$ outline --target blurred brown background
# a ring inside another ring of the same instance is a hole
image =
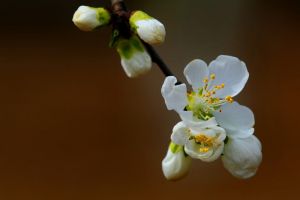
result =
[[[295,199],[299,198],[300,178],[299,142],[300,134],[298,126],[299,120],[300,34],[300,1],[226,0],[177,1],[165,0],[128,0],[127,4],[130,9],[141,9],[160,19],[167,27],[167,39],[165,44],[156,48],[178,77],[183,79],[182,70],[188,62],[195,58],[201,58],[209,62],[220,54],[234,55],[246,62],[250,73],[250,79],[245,89],[238,97],[239,102],[250,107],[256,113],[256,134],[263,143],[263,162],[255,178],[244,181],[233,178],[223,167],[221,162],[210,163],[194,162],[190,175],[180,182],[166,182],[161,171],[161,161],[166,152],[172,127],[179,119],[176,113],[167,111],[160,93],[160,88],[164,78],[156,66],[146,76],[136,79],[128,79],[122,70],[118,56],[114,50],[108,48],[109,28],[89,33],[80,32],[71,22],[73,13],[79,5],[106,6],[110,1],[83,0],[79,1],[62,0],[26,1],[7,1],[1,1],[0,51],[0,200],[7,200],[100,200],[181,199]]]

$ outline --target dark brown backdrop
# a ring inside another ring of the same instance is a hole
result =
[[[132,80],[127,78],[121,68],[118,56],[114,50],[108,48],[109,28],[90,33],[79,32],[71,21],[73,13],[80,4],[104,6],[108,1],[70,1],[65,0],[23,1],[1,1],[0,48],[0,200],[74,200],[99,199],[103,200],[126,199],[130,200],[151,199],[245,199],[297,199],[299,195],[299,147],[300,135],[298,126],[299,116],[299,86],[300,7],[298,1],[229,0],[176,1],[172,0],[126,1],[131,9],[142,9],[155,16],[165,23],[167,30],[167,39],[165,44],[157,48],[176,74],[182,79],[182,70],[189,61],[195,58],[202,58],[209,62],[220,54],[236,55],[246,62],[250,73],[250,79],[245,89],[238,97],[239,102],[252,108],[256,117],[256,133],[263,145],[263,162],[258,173],[254,178],[244,181],[235,179],[226,172],[220,161],[210,164],[195,161],[189,176],[180,182],[167,182],[163,177],[160,166],[168,145],[170,132],[173,126],[179,119],[175,112],[167,112],[160,93],[160,88],[164,78],[155,65],[147,76]]]

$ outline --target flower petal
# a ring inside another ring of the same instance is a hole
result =
[[[202,133],[206,135],[207,136],[212,137],[221,136],[222,134],[222,140],[220,141],[223,141],[226,137],[226,133],[224,129],[223,128],[216,125],[212,126],[206,126],[206,124],[210,125],[210,120],[213,123],[215,122],[213,117],[211,119],[207,121],[202,121],[202,123],[200,125],[192,127],[188,127],[191,129],[191,134],[195,136],[195,135],[199,135],[199,133]]]
[[[129,39],[120,39],[118,40],[116,48],[121,58],[121,64],[124,70],[128,77],[132,78],[137,77],[146,73],[151,69],[152,65],[152,61],[150,56],[146,50],[144,46],[140,40],[137,36],[133,36]]]
[[[212,162],[216,160],[220,157],[223,152],[224,147],[224,143],[222,141],[219,146],[214,148],[214,153],[210,157],[203,159],[202,160],[206,162]]]
[[[213,117],[206,121],[197,119],[193,116],[193,112],[191,111],[180,111],[178,113],[183,122],[189,127],[193,129],[199,130],[200,129],[213,127],[217,125],[217,123],[214,117]]]
[[[129,20],[130,25],[133,30],[136,31],[140,38],[146,42],[150,44],[158,44],[163,42],[165,38],[166,32],[164,25],[161,22],[154,18],[150,16],[146,13],[142,11],[138,10],[133,12],[132,13]]]
[[[217,97],[224,98],[227,96],[236,96],[244,87],[248,79],[249,75],[247,68],[244,62],[240,61],[238,58],[230,56],[226,56],[222,55],[218,57],[217,58],[217,59],[213,61],[209,64],[209,70],[210,74],[215,74],[215,79],[211,81],[209,85],[209,89],[217,85],[221,85],[222,83],[226,84],[224,88],[217,91],[215,96]]]
[[[254,128],[249,128],[251,129],[238,130],[226,129],[226,130],[228,137],[233,138],[246,138],[254,134]]]
[[[244,179],[252,177],[256,172],[262,160],[261,144],[259,140],[253,135],[249,137],[241,139],[229,139],[228,143],[225,146],[224,150],[224,154],[222,157],[223,165],[233,176]]]
[[[178,145],[183,145],[181,146],[185,145],[188,139],[187,130],[187,128],[183,122],[180,122],[178,123],[174,126],[173,131],[171,137],[172,142]]]
[[[128,77],[133,78],[146,74],[151,69],[152,63],[150,55],[145,51],[143,52],[138,52],[134,53],[132,57],[129,59],[128,59],[121,57],[121,64],[125,72]]]
[[[164,25],[162,23],[155,19],[147,19],[145,20],[140,20],[136,22],[137,30],[137,32],[141,39],[150,44],[159,44],[163,42],[164,42],[165,38],[166,32]]]
[[[206,158],[210,158],[208,157],[212,156],[213,152],[214,152],[213,149],[208,150],[210,151],[205,152],[201,152],[199,151],[200,145],[198,145],[198,144],[193,141],[195,140],[190,140],[186,143],[184,151],[190,156],[195,159],[199,159],[202,160]]]
[[[216,147],[209,150],[208,152],[202,153],[199,152],[199,145],[197,144],[193,141],[188,141],[186,145],[185,146],[185,152],[190,156],[195,159],[199,159],[205,162],[212,162],[218,159],[221,155],[223,151],[224,145],[224,143],[223,142],[219,144],[220,145]]]
[[[254,130],[252,127],[253,127],[255,122],[253,113],[248,107],[244,106],[241,105],[236,102],[232,102],[234,103],[230,103],[224,104],[221,108],[221,112],[215,112],[214,115],[219,125],[225,129],[226,129],[227,135],[230,137],[237,137],[244,138],[249,136],[253,134]]]
[[[184,72],[184,74],[189,84],[192,85],[194,91],[196,91],[203,86],[203,79],[209,76],[209,71],[206,63],[203,61],[199,59],[196,59],[192,61],[185,67]]]
[[[73,16],[73,18],[72,20],[74,23],[80,30],[85,31],[91,31],[95,29],[96,27],[100,26],[102,22],[99,17],[99,15],[97,11],[97,8],[93,8],[88,6],[80,6],[76,11]]]
[[[164,99],[168,110],[174,110],[176,111],[183,110],[186,105],[188,104],[187,97],[187,92],[186,85],[184,84],[176,85],[177,81],[176,77],[172,76],[169,76],[168,78],[167,76],[162,86],[161,91],[162,95]]]

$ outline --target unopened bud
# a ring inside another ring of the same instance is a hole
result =
[[[74,14],[72,20],[74,23],[80,30],[85,31],[91,31],[95,29],[97,27],[103,25],[108,24],[110,20],[110,15],[108,11],[106,9],[102,8],[95,8],[87,6],[80,6]]]
[[[150,56],[146,50],[144,46],[140,40],[137,36],[133,36],[129,39],[125,39],[121,38],[117,43],[117,44],[116,48],[121,58],[121,64],[124,70],[128,77],[133,78],[146,73],[151,69],[152,65],[152,61]]]
[[[183,146],[177,145],[173,143],[171,143],[168,150],[166,157],[163,159],[162,163],[162,167],[163,173],[167,180],[177,180],[182,178],[188,174],[191,164],[191,158],[184,153],[184,149]]]
[[[130,24],[132,28],[138,35],[142,40],[150,44],[159,44],[163,42],[164,42],[166,33],[164,25],[161,22],[145,13],[141,11],[136,11],[131,15],[130,20]]]
[[[222,156],[222,160],[225,168],[234,176],[238,178],[244,179],[249,178],[255,175],[262,160],[262,156],[261,145],[260,141],[253,135],[249,137],[245,138],[235,138],[229,139],[228,143],[225,146],[224,151],[224,155]]]

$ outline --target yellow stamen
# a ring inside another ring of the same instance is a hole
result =
[[[214,80],[216,76],[214,75],[216,74],[211,74],[210,77],[213,81]]]
[[[203,81],[204,83],[208,83],[208,78],[204,78]]]
[[[231,96],[226,96],[225,99],[227,102],[232,103],[233,103],[234,100],[233,99]]]
[[[219,90],[225,87],[225,84],[223,82],[222,84],[215,86],[215,89]]]
[[[203,142],[207,140],[207,137],[204,135],[200,133],[200,134],[195,136],[195,141],[201,143],[199,142]]]
[[[199,150],[201,153],[205,153],[209,151],[209,148],[207,147],[200,147]]]
[[[211,146],[212,144],[212,140],[213,138],[207,136],[200,133],[201,134],[197,135],[194,137],[196,142],[201,143],[202,143],[207,146]]]

